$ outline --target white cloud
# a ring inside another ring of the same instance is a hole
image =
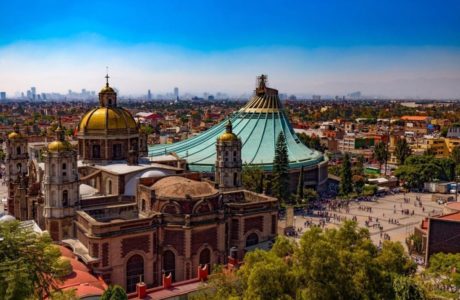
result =
[[[171,92],[175,85],[184,91],[197,93],[222,91],[235,95],[252,92],[255,82],[255,76],[261,73],[268,73],[270,84],[281,91],[291,93],[345,94],[359,89],[367,94],[397,97],[460,97],[460,48],[420,47],[359,47],[343,49],[322,48],[307,50],[296,48],[270,47],[249,48],[218,52],[201,52],[164,45],[142,44],[128,46],[109,42],[96,36],[87,36],[72,40],[25,42],[0,47],[0,89],[12,94],[17,91],[24,91],[34,85],[40,91],[49,91],[65,92],[69,89],[76,90],[83,88],[97,91],[104,83],[105,67],[109,65],[112,85],[118,88],[122,94],[144,94],[149,88],[155,93]]]

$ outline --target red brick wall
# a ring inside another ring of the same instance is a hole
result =
[[[165,230],[164,235],[164,245],[170,245],[175,248],[179,255],[184,255],[184,232],[180,230]]]
[[[121,252],[122,257],[125,257],[130,252],[134,250],[140,250],[146,252],[144,253],[149,253],[150,251],[150,236],[148,235],[144,235],[140,236],[137,236],[128,238],[124,238],[122,241],[122,254]]]
[[[246,233],[251,230],[256,229],[262,232],[263,232],[263,216],[259,216],[255,217],[247,218],[244,220],[244,233]]]
[[[206,243],[212,247],[213,249],[217,249],[217,227],[207,229],[203,230],[197,230],[192,232],[192,255],[197,254],[198,250],[202,245]]]
[[[231,239],[234,240],[238,240],[239,238],[239,220],[237,219],[233,219],[231,223]]]
[[[102,246],[102,265],[103,267],[108,266],[109,254],[109,244],[107,243],[103,243]]]
[[[460,253],[460,221],[451,221],[443,220],[429,219],[428,252],[428,257],[434,254],[439,252],[452,253]]]

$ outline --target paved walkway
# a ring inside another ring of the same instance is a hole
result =
[[[351,202],[348,209],[330,209],[326,210],[331,217],[329,222],[325,222],[324,227],[329,228],[338,227],[345,219],[350,220],[354,218],[360,226],[368,228],[373,242],[378,245],[383,241],[385,237],[394,241],[400,241],[406,248],[405,239],[413,232],[414,226],[418,226],[425,217],[442,213],[443,206],[431,201],[432,194],[424,193],[401,193],[377,198],[377,201],[368,202],[368,201],[357,202],[355,201]],[[317,225],[324,222],[326,218],[318,216],[317,214],[325,211],[314,211],[314,215],[305,217],[301,216],[296,216],[294,220],[295,226],[300,231],[300,235],[309,227],[304,224],[310,222]],[[280,221],[282,228],[286,221]],[[416,196],[420,197],[420,202],[416,201]],[[404,197],[407,199],[405,202]]]

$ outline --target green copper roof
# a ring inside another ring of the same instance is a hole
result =
[[[260,92],[260,86],[247,105],[229,117],[233,126],[233,131],[242,141],[242,162],[258,165],[266,171],[271,171],[275,152],[276,140],[281,131],[285,134],[289,158],[289,168],[294,169],[315,165],[325,160],[322,153],[308,148],[299,140],[282,109],[277,90],[263,87],[264,91]],[[155,156],[167,154],[173,152],[188,162],[190,170],[201,172],[213,172],[216,158],[216,139],[225,132],[225,126],[227,122],[223,121],[202,133],[186,140],[172,144],[162,144],[149,147],[149,156]]]

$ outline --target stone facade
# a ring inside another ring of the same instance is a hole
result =
[[[77,166],[77,152],[65,141],[63,132],[58,126],[57,133],[57,140],[48,146],[48,150],[44,156],[45,168],[43,181],[44,191],[44,210],[45,228],[49,231],[52,238],[57,241],[74,236],[73,221],[75,211],[79,206],[79,178]]]
[[[78,129],[78,152],[66,140],[60,126],[56,131],[56,139],[44,148],[44,170],[35,159],[30,161],[27,152],[27,140],[16,131],[11,133],[6,143],[7,165],[11,211],[19,219],[35,219],[40,226],[48,231],[53,239],[72,249],[75,255],[90,267],[93,273],[102,276],[107,283],[118,284],[132,292],[139,281],[143,281],[150,287],[159,285],[163,274],[171,274],[174,282],[195,278],[198,266],[207,265],[210,269],[215,264],[224,264],[231,253],[235,259],[242,259],[245,252],[273,240],[276,235],[278,206],[277,199],[261,194],[252,193],[241,188],[241,142],[232,132],[231,123],[217,145],[217,183],[204,179],[201,174],[187,171],[183,160],[168,161],[164,164],[139,158],[147,150],[145,137],[128,111],[117,106],[116,92],[107,83],[99,95],[100,105],[83,116]],[[77,162],[77,152],[80,156]]]
[[[100,208],[87,207],[82,211],[78,211],[76,221],[78,241],[87,249],[90,257],[86,262],[92,265],[94,272],[102,275],[107,282],[119,284],[132,292],[134,285],[133,276],[141,276],[148,286],[160,285],[162,273],[171,274],[174,282],[194,278],[197,266],[207,264],[211,269],[213,265],[226,263],[231,248],[237,249],[237,258],[241,260],[249,247],[275,239],[277,226],[277,199],[243,190],[235,190],[222,193],[218,191],[214,194],[196,197],[191,194],[183,198],[158,196],[159,191],[154,183],[161,183],[162,179],[146,178],[139,183],[136,205],[126,204],[111,208],[116,213],[111,213],[106,210],[103,215],[98,215]],[[128,262],[133,255],[143,262],[143,272],[133,275]],[[184,174],[185,177],[196,178],[197,174]],[[115,219],[108,216],[119,216]]]
[[[27,149],[27,137],[21,134],[18,126],[15,125],[13,132],[9,134],[4,144],[6,175],[5,179],[8,185],[8,210],[19,214],[20,207],[15,209],[14,203],[20,200],[14,200],[16,187],[21,181],[24,188],[24,183],[28,170],[28,158],[29,160]]]
[[[241,151],[242,145],[241,141],[232,131],[232,125],[230,121],[228,121],[225,133],[217,139],[216,146],[216,165],[215,180],[220,189],[230,189],[240,187],[242,184],[242,177],[241,179],[242,170]]]

